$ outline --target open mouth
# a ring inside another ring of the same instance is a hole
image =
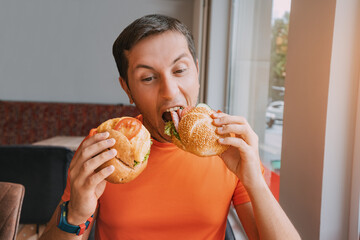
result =
[[[176,112],[180,110],[180,112],[183,108],[184,110],[184,107],[172,107],[174,108],[170,108],[165,111],[162,115],[162,118],[165,123],[169,121],[172,121],[173,120],[171,116],[171,112]]]

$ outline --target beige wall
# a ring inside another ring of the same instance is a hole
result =
[[[0,99],[7,100],[78,102],[113,103],[128,103],[127,96],[122,90],[118,81],[119,75],[112,54],[112,44],[120,32],[131,22],[137,18],[149,13],[160,13],[177,17],[192,29],[194,17],[194,3],[200,0],[123,0],[119,1],[113,0],[100,1],[88,0],[63,0],[59,1],[53,0],[19,0],[15,1],[1,1],[0,18]]]

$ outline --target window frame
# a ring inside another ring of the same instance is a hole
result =
[[[326,2],[319,0],[306,1],[300,0],[292,0],[290,19],[289,42],[287,65],[286,87],[283,131],[282,162],[280,184],[280,203],[304,239],[312,238],[325,239],[331,234],[333,238],[346,239],[359,234],[359,208],[360,149],[355,149],[360,143],[360,88],[359,84],[360,48],[359,4],[358,0],[334,0]],[[225,109],[228,62],[229,33],[231,6],[231,1],[212,0],[211,8],[217,10],[210,13],[209,39],[207,66],[207,96],[206,100],[210,105],[221,109]],[[335,136],[333,130],[336,123],[332,118],[338,103],[336,94],[340,94],[342,103],[348,103],[345,116],[338,118],[339,123],[349,127],[338,137],[345,140],[350,145],[333,148],[331,136]],[[331,153],[336,153],[346,166],[333,176],[331,168],[340,164],[333,159]],[[340,192],[331,192],[331,187],[327,184],[334,181],[334,176],[337,184],[345,189],[341,194],[342,198],[332,199]],[[337,213],[344,211],[342,219],[331,218],[331,207]],[[349,92],[341,85],[337,85],[342,72],[346,78],[341,79],[348,88]],[[314,77],[317,81],[316,87],[312,84]],[[305,102],[298,101],[302,97],[306,97]],[[305,162],[311,169],[301,166]],[[302,117],[299,118],[298,111],[302,111]],[[341,61],[348,63],[348,67],[344,66]],[[347,187],[347,183],[351,183],[351,187]],[[349,176],[345,181],[343,176]],[[355,48],[357,55],[353,54]],[[311,62],[319,64],[314,66]],[[340,62],[341,68],[336,64]]]
[[[360,72],[359,74],[359,82],[357,102],[357,111],[355,131],[354,150],[353,160],[352,165],[352,178],[350,210],[350,214],[349,219],[350,219],[349,234],[349,239],[360,239],[360,148],[355,146],[360,146]],[[360,64],[359,67],[360,70]]]

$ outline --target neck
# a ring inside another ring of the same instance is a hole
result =
[[[154,127],[144,118],[143,121],[143,125],[147,128],[150,133],[152,138],[159,142],[164,143],[171,143],[171,137],[167,136],[162,136],[165,134],[160,134],[158,130]]]

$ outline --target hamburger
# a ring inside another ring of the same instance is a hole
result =
[[[171,120],[166,122],[165,127],[165,134],[171,137],[173,143],[180,148],[186,151],[201,157],[219,155],[229,148],[228,147],[217,142],[219,138],[229,136],[227,135],[220,135],[216,133],[216,126],[212,125],[213,119],[211,116],[215,111],[211,109],[208,105],[201,103],[194,107],[179,108],[175,111],[171,111]]]
[[[109,138],[114,138],[116,142],[110,149],[117,149],[117,155],[112,159],[102,164],[96,171],[97,172],[106,167],[112,165],[115,167],[114,172],[106,178],[107,181],[113,183],[126,183],[131,181],[134,179],[146,168],[152,142],[148,131],[138,119],[130,117],[121,117],[107,120],[97,127],[96,133],[109,132]]]

